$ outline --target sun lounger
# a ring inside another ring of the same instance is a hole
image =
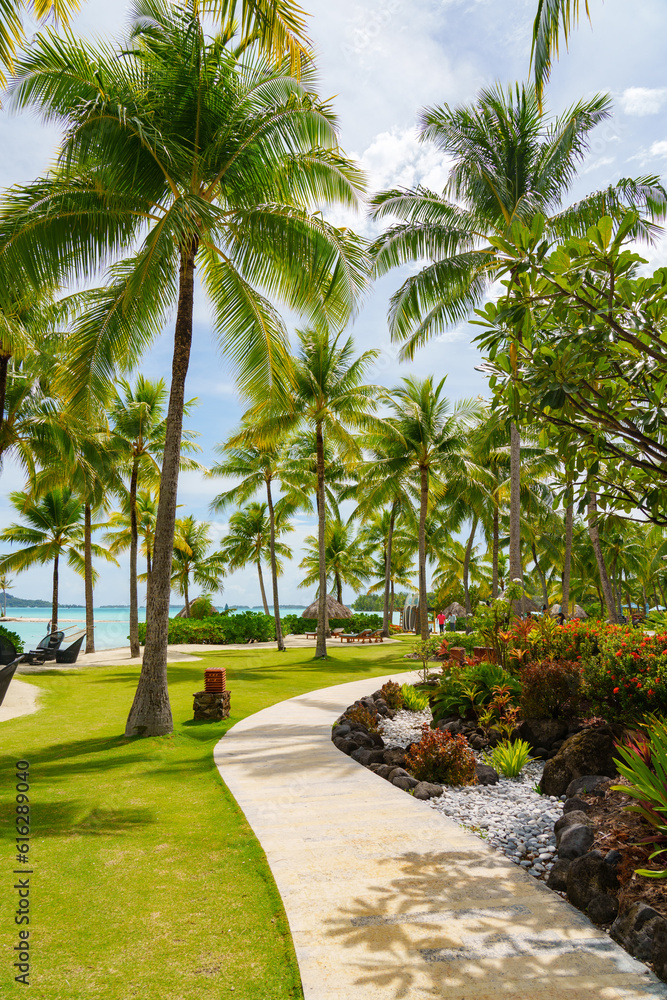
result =
[[[72,664],[76,662],[85,636],[85,631],[70,645],[64,649],[60,649],[56,650],[55,657],[56,663],[63,664]]]
[[[56,652],[60,647],[64,638],[64,631],[55,631],[45,636],[38,644],[35,650],[30,650],[26,655],[29,657],[34,657],[38,658],[38,662],[44,662],[44,660],[54,660],[56,657]]]
[[[12,662],[5,662],[0,668],[0,707],[2,704],[6,694],[17,668],[21,663],[26,661],[33,662],[29,654],[25,654],[16,655],[16,650],[12,643],[8,640],[2,637],[2,657],[6,656],[9,652],[11,647],[13,654]],[[36,660],[35,662],[44,662]]]
[[[348,642],[361,641],[362,643],[369,639],[372,634],[372,629],[366,629],[356,633],[344,633],[339,636],[340,639]]]

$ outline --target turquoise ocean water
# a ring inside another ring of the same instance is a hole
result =
[[[128,645],[129,623],[129,609],[105,609],[95,608],[95,645],[97,650],[117,648]],[[5,621],[5,627],[19,634],[23,641],[26,649],[32,648],[44,637],[51,614],[50,608],[24,608],[7,608],[7,618],[20,617],[39,619],[39,621],[31,622]],[[78,636],[85,628],[85,608],[59,608],[59,628],[66,630],[66,635]],[[182,604],[171,606],[170,615],[175,615],[181,610]],[[139,608],[139,621],[145,621],[146,608]],[[285,608],[285,613],[301,613],[301,609],[296,610]],[[394,615],[395,623],[399,622],[399,612]],[[258,607],[252,611],[260,611]],[[67,639],[62,645],[67,645]],[[274,610],[270,607],[270,614]]]

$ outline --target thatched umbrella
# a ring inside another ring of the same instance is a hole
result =
[[[327,613],[329,619],[344,619],[353,617],[353,611],[341,604],[331,595],[327,595],[326,599]],[[302,617],[309,619],[318,619],[319,599],[314,602],[302,612]]]
[[[577,619],[584,620],[588,618],[588,615],[582,607],[577,604],[576,603],[574,609],[572,617]]]
[[[523,611],[529,613],[541,611],[541,606],[537,604],[534,600],[525,595],[523,599]],[[511,601],[511,609],[514,614],[518,613],[521,609],[521,598]],[[506,595],[504,590],[500,595],[499,600],[507,600]]]
[[[553,604],[549,611],[550,616],[556,618],[561,612],[561,604]]]
[[[459,602],[453,602],[443,610],[443,614],[448,617],[453,613],[458,617],[467,617],[467,611]]]

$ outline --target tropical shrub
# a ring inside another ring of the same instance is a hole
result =
[[[440,637],[430,636],[426,640],[418,639],[413,645],[411,651],[413,655],[421,661],[422,667],[421,666],[422,681],[426,682],[429,669],[429,661],[436,656],[441,646],[441,641]]]
[[[599,656],[589,655],[583,659],[586,693],[593,705],[602,710],[602,714],[624,719],[641,718],[648,712],[667,712],[667,632],[661,632],[651,636],[638,629],[614,625],[598,638]]]
[[[378,732],[378,719],[370,711],[366,706],[360,704],[354,706],[345,712],[345,716],[349,721],[358,723],[362,725],[370,732]]]
[[[391,680],[382,685],[381,689],[382,695],[388,707],[393,710],[397,710],[403,707],[404,703],[404,699],[401,685]]]
[[[331,630],[342,627],[347,632],[358,632],[369,628],[376,630],[383,627],[383,620],[380,615],[359,613],[354,615],[350,618],[340,619],[329,618],[329,625]],[[289,613],[281,618],[282,629],[284,635],[290,634],[299,635],[315,631],[317,627],[317,619],[305,619],[299,615]]]
[[[472,710],[477,714],[494,699],[496,688],[507,687],[511,697],[518,697],[521,692],[521,685],[519,681],[497,664],[484,662],[462,668],[452,667],[449,671],[444,672],[437,689],[430,698],[433,715],[433,727],[445,716],[456,715],[464,718]]]
[[[521,711],[525,717],[546,718],[557,718],[564,711],[573,712],[578,704],[578,697],[581,684],[581,668],[578,663],[565,660],[545,659],[531,664],[523,670],[521,677],[523,685],[520,702]]]
[[[24,652],[24,646],[23,641],[17,633],[8,629],[1,625],[0,626],[0,634],[13,644],[18,655]]]
[[[402,699],[402,707],[410,711],[419,712],[427,708],[429,704],[429,696],[427,692],[419,691],[412,685],[408,684],[403,684],[401,689]]]
[[[517,777],[525,765],[533,760],[530,756],[530,745],[523,740],[511,741],[507,739],[500,742],[489,752],[485,752],[483,756],[486,763],[505,777]]]
[[[667,722],[652,715],[648,721],[646,739],[643,745],[629,743],[616,745],[618,756],[616,760],[619,773],[629,781],[629,785],[612,786],[612,790],[620,790],[635,800],[636,804],[625,807],[627,811],[639,813],[654,829],[655,833],[646,843],[667,843]],[[657,878],[667,878],[667,869],[659,871],[639,869],[636,874]],[[667,852],[667,847],[661,847],[650,855],[650,859]]]
[[[275,622],[273,616],[248,611],[235,615],[217,615],[208,617],[200,621],[182,618],[173,618],[169,619],[168,643],[175,644],[195,643],[200,644],[218,644],[245,643],[251,641],[269,641],[275,638]],[[145,643],[146,623],[139,623],[139,638],[141,643]]]
[[[412,744],[406,754],[405,767],[419,780],[428,781],[451,785],[465,785],[474,783],[476,762],[474,753],[463,735],[453,736],[450,732],[430,729],[427,723],[423,725],[421,741]]]

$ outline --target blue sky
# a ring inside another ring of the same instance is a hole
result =
[[[470,102],[481,87],[499,81],[506,84],[527,76],[535,0],[382,0],[365,4],[350,0],[305,0],[311,16],[310,31],[317,47],[321,95],[332,98],[340,120],[342,144],[368,171],[371,189],[420,183],[439,189],[447,177],[447,164],[438,152],[417,142],[413,128],[418,109],[429,104]],[[664,40],[667,35],[667,4],[662,0],[591,0],[592,28],[584,20],[554,69],[546,103],[555,114],[579,99],[603,90],[613,96],[615,118],[599,129],[571,194],[572,199],[624,176],[664,172],[667,167],[667,83],[664,72]],[[475,330],[464,323],[424,349],[410,366],[399,364],[387,332],[386,317],[388,298],[399,282],[399,274],[378,281],[350,331],[359,350],[375,347],[382,351],[370,380],[391,386],[407,373],[448,375],[447,388],[452,399],[486,393],[484,381],[474,368],[480,359],[469,341]],[[194,346],[186,393],[200,400],[188,424],[200,433],[201,462],[211,464],[214,446],[236,424],[241,412],[232,376],[218,356],[211,335],[206,303],[200,295],[196,305]],[[48,167],[58,135],[30,115],[12,116],[1,112],[0,186],[27,181]],[[182,476],[179,493],[182,511],[212,521],[216,538],[225,533],[225,518],[210,515],[207,504],[223,485],[191,472]],[[91,38],[122,32],[127,5],[107,0],[88,0],[74,27]],[[301,517],[290,540],[296,553],[281,582],[281,599],[306,604],[313,597],[300,588],[299,551],[303,537],[314,529],[311,520]],[[95,603],[127,603],[127,566],[102,567]],[[226,579],[223,601],[253,605],[260,600],[254,570],[245,570]],[[151,378],[170,378],[171,334],[168,328],[143,360],[141,370]],[[17,596],[50,597],[50,572],[38,567],[21,575],[14,586]],[[0,481],[0,527],[14,519],[6,495],[24,484],[20,471],[7,462]],[[74,602],[83,600],[83,582],[67,569],[62,574],[61,601]],[[646,253],[654,266],[667,265],[667,240]],[[369,234],[373,231],[361,213],[355,220],[340,219]]]

